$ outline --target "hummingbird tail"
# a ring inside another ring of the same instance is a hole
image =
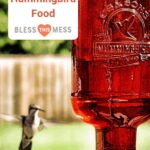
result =
[[[23,146],[22,142],[20,143],[19,150],[32,150],[32,140],[24,149]]]

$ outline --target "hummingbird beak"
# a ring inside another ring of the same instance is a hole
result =
[[[44,112],[46,111],[40,108],[37,109],[40,111]]]

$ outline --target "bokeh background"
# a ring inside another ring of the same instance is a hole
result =
[[[95,150],[95,141],[94,128],[79,121],[72,111],[70,94],[71,92],[71,46],[70,41],[58,40],[55,41],[51,40],[44,41],[30,40],[32,41],[24,40],[12,40],[8,38],[8,0],[0,0],[0,119],[0,150],[17,150],[21,139],[21,123],[19,122],[15,118],[21,115],[27,115],[29,104],[34,103],[46,110],[46,113],[40,113],[40,116],[46,120],[46,128],[35,135],[33,142],[33,150]]]
[[[33,143],[33,150],[95,150],[95,136],[94,129],[92,126],[85,124],[78,120],[78,119],[72,111],[70,94],[71,92],[71,46],[70,41],[59,40],[55,41],[50,40],[44,41],[31,40],[33,41],[22,40],[16,41],[8,38],[8,0],[0,0],[0,114],[5,115],[4,119],[0,119],[0,150],[17,150],[21,137],[21,124],[12,118],[18,116],[27,114],[29,104],[34,103],[39,105],[46,110],[46,113],[40,114],[49,124],[47,128],[35,135]],[[150,137],[150,125],[147,122],[138,129],[137,142],[137,150],[150,150],[150,145],[149,141]]]

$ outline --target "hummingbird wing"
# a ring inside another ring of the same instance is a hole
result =
[[[9,122],[13,122],[17,123],[21,122],[22,117],[20,116],[7,114],[0,114],[0,122],[1,120],[4,121]]]
[[[122,33],[123,33],[128,36],[130,36],[128,37],[134,40],[136,40],[136,38],[134,37],[135,36],[130,33],[130,29],[132,28],[135,21],[135,16],[133,15],[125,19],[122,23],[123,27],[122,25]]]
[[[57,120],[51,119],[47,119],[41,118],[41,121],[40,126],[42,126],[42,130],[44,128],[54,127],[52,126],[61,125],[59,124],[63,125],[68,124],[68,122]]]

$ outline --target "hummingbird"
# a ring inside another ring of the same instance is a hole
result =
[[[22,116],[21,123],[22,121],[22,138],[20,143],[19,150],[31,150],[32,148],[32,140],[36,131],[38,130],[42,130],[44,127],[42,120],[40,119],[38,115],[39,111],[46,112],[38,106],[34,104],[31,104],[28,109],[28,115],[26,116]]]
[[[112,38],[114,39],[111,39],[116,41],[117,40],[132,41],[136,41],[137,39],[132,33],[132,29],[131,31],[132,27],[134,31],[134,26],[135,18],[136,18],[133,14],[132,16],[130,16],[127,18],[126,18],[122,21],[121,22],[118,18],[114,18],[110,24],[111,25],[112,33]]]

